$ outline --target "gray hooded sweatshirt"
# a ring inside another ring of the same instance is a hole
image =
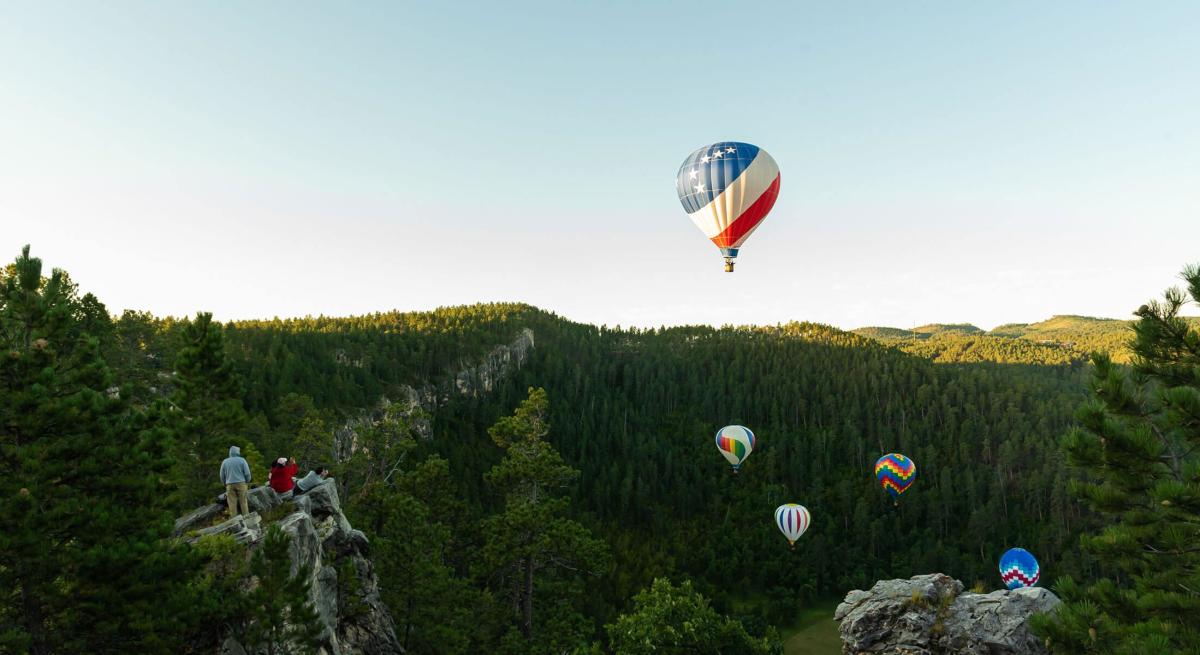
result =
[[[220,470],[220,476],[222,484],[250,483],[252,476],[247,461],[241,456],[239,447],[235,446],[231,446],[229,452],[229,457],[222,462]]]

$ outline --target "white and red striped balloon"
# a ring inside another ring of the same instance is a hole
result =
[[[791,503],[778,506],[775,512],[775,520],[777,526],[788,540],[790,545],[794,546],[795,541],[799,539],[807,530],[811,522],[811,516],[808,510],[802,505]]]

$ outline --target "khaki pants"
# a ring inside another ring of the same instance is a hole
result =
[[[231,518],[237,515],[240,504],[240,513],[244,515],[248,515],[248,487],[247,483],[235,483],[226,485],[227,502],[229,515]]]

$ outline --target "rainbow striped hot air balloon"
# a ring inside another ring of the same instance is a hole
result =
[[[811,521],[811,516],[808,510],[800,504],[788,503],[778,507],[775,512],[775,521],[777,526],[788,540],[790,547],[794,548],[794,544],[807,530]]]
[[[721,428],[716,435],[716,444],[719,450],[732,466],[735,474],[739,471],[740,466],[752,451],[755,443],[755,436],[749,429],[739,425],[731,425]]]
[[[1008,589],[1015,589],[1035,586],[1040,578],[1040,566],[1032,554],[1021,548],[1012,548],[1005,552],[1000,559],[999,566],[1001,577]]]
[[[725,260],[725,272],[732,272],[740,247],[765,218],[775,203],[780,189],[780,173],[777,164],[767,152],[751,144],[739,142],[718,142],[696,149],[684,161],[677,172],[677,193],[682,206],[696,226],[718,247]]]
[[[914,462],[904,455],[896,453],[889,453],[880,458],[875,465],[875,476],[882,487],[893,499],[898,505],[898,497],[908,489],[916,478],[916,467]]]

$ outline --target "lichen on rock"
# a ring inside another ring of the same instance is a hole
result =
[[[903,655],[1040,655],[1047,652],[1045,645],[1029,630],[1029,618],[1035,614],[1054,611],[1061,602],[1050,590],[1037,587],[1014,590],[1000,590],[985,594],[965,592],[961,582],[943,574],[930,574],[904,579],[878,581],[869,591],[852,590],[835,610],[835,620],[839,621],[844,654]]]

